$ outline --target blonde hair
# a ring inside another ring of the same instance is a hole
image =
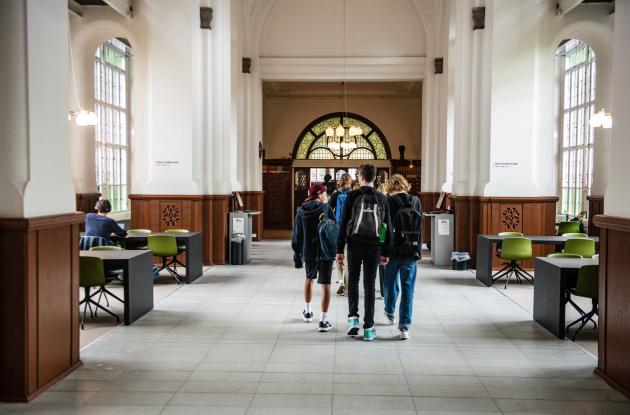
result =
[[[388,191],[391,192],[398,192],[402,191],[407,192],[411,189],[411,187],[406,179],[402,175],[398,174],[393,174],[390,178],[387,183]]]
[[[377,191],[386,195],[388,194],[388,183],[386,182],[381,184],[380,184],[377,190]]]
[[[351,176],[347,173],[343,173],[340,177],[338,184],[339,189],[351,189],[353,181]]]

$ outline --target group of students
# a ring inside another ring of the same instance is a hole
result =
[[[376,167],[372,164],[362,164],[358,170],[358,188],[352,189],[352,178],[347,174],[341,175],[337,188],[329,199],[327,185],[312,185],[308,191],[308,196],[297,211],[292,236],[292,246],[296,268],[305,268],[304,296],[305,306],[302,313],[305,323],[313,320],[312,298],[313,284],[315,278],[322,288],[321,315],[318,330],[322,332],[330,331],[332,326],[327,316],[330,302],[332,273],[335,263],[341,274],[347,275],[348,317],[348,335],[356,337],[359,333],[359,279],[363,275],[364,301],[364,311],[363,340],[370,341],[376,337],[374,322],[376,276],[380,265],[384,267],[384,277],[382,288],[385,306],[384,313],[389,324],[395,324],[395,309],[399,294],[401,294],[398,327],[402,341],[409,338],[413,307],[413,296],[417,271],[416,263],[420,258],[423,213],[419,199],[409,194],[410,186],[403,176],[395,174],[378,191],[375,187]]]

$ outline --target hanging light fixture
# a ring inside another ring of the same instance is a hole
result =
[[[68,121],[71,121],[74,117],[76,125],[81,126],[95,126],[98,122],[98,118],[93,110],[85,109],[81,107],[78,94],[78,90],[74,65],[73,58],[71,31],[70,27],[68,27],[69,39],[68,37],[69,43],[70,63],[76,103],[80,109],[77,111],[70,110],[68,113]]]
[[[344,115],[340,119],[340,124],[334,129],[331,125],[326,129],[325,134],[328,139],[328,148],[337,156],[342,159],[345,155],[347,159],[350,152],[358,147],[356,137],[361,136],[363,132],[362,128],[351,124],[349,127],[344,126],[344,120],[348,117],[347,108],[346,61],[346,0],[343,1],[343,16],[344,38],[343,46],[344,54],[344,79],[342,83],[342,91],[344,99]]]
[[[589,125],[594,128],[601,127],[605,129],[610,129],[612,126],[612,117],[611,113],[606,112],[603,108],[591,117],[589,121]]]

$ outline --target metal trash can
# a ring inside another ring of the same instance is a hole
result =
[[[241,234],[237,234],[232,236],[230,240],[230,265],[243,265],[245,262],[245,235]]]
[[[453,252],[451,256],[452,264],[452,269],[460,271],[464,270],[468,270],[468,262],[471,258],[468,252]]]

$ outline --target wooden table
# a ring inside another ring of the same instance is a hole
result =
[[[145,233],[129,232],[126,237],[120,239],[124,244],[126,250],[134,250],[137,246],[147,245],[148,236],[155,235],[166,235],[175,237],[178,245],[185,245],[186,250],[185,255],[186,259],[184,264],[186,269],[186,275],[183,281],[187,283],[191,283],[202,275],[203,253],[203,240],[201,232],[175,233],[166,233],[168,232],[147,234]]]
[[[535,262],[534,308],[533,315],[535,320],[558,338],[564,338],[566,333],[566,315],[565,311],[566,303],[565,289],[575,287],[579,268],[585,265],[598,265],[599,261],[595,259],[554,258],[542,257],[536,257]]]
[[[478,234],[477,239],[476,268],[476,278],[489,287],[493,285],[492,276],[492,266],[495,253],[494,248],[494,244],[504,239],[504,236],[494,235],[488,235]],[[563,246],[568,238],[561,236],[524,236],[532,241],[532,244],[545,244],[550,245]],[[588,239],[595,240],[596,244],[600,243],[598,237],[588,237]]]
[[[123,269],[124,273],[123,277],[124,297],[124,324],[129,325],[153,309],[154,300],[153,293],[152,256],[151,251],[143,250],[123,250],[119,251],[80,251],[80,256],[96,257],[102,259],[106,270]]]

